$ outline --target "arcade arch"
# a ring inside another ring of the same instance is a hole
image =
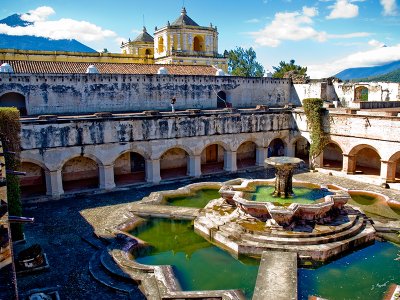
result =
[[[369,175],[380,175],[381,163],[381,158],[376,149],[371,146],[363,144],[364,145],[359,145],[352,149],[349,154],[350,156],[354,156],[353,161],[354,159],[354,170],[349,170],[350,172],[355,173],[359,173]]]
[[[254,142],[250,141],[246,141],[239,146],[236,153],[237,165],[237,169],[242,169],[256,165],[256,145]]]
[[[268,147],[268,157],[275,156],[284,156],[285,154],[285,144],[282,139],[278,138],[274,138],[270,143]]]
[[[224,147],[218,144],[214,143],[215,144],[211,144],[204,148],[201,154],[201,173],[204,174],[208,174],[222,171],[224,168],[224,159],[225,151]]]
[[[24,198],[28,197],[35,196],[45,195],[47,191],[46,188],[46,177],[44,168],[38,164],[31,162],[23,161],[19,167],[19,171],[26,173],[26,175],[20,177],[20,182],[21,196]]]
[[[161,179],[170,179],[187,176],[188,172],[189,172],[188,167],[188,154],[185,150],[181,148],[176,147],[168,150],[163,153],[160,158],[160,173]]]
[[[114,181],[117,186],[135,183],[141,182],[145,182],[145,158],[140,154],[136,152],[125,152],[116,159],[114,163]]]
[[[61,173],[64,192],[68,193],[69,192],[78,191],[84,189],[91,189],[99,187],[99,168],[98,163],[94,160],[88,157],[83,156],[79,156],[70,159],[63,164]]]
[[[329,142],[324,148],[323,153],[323,167],[328,169],[341,170],[342,170],[343,166],[343,152],[339,145],[333,142]]]

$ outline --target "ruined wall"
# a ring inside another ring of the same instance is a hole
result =
[[[305,84],[293,84],[294,91],[292,97],[298,97],[299,101],[302,103],[303,100],[307,98],[320,98],[326,101],[332,102],[338,100],[338,98],[334,86],[330,82],[326,81],[319,81],[315,80]]]
[[[400,95],[399,91],[400,85],[399,83],[379,82],[366,82],[354,83],[334,82],[334,89],[337,96],[342,105],[351,107],[355,97],[355,89],[358,87],[364,87],[368,88],[368,101],[400,101]]]
[[[149,75],[71,74],[32,74],[28,75],[12,74],[0,74],[0,96],[10,92],[21,93],[25,98],[28,115],[53,114],[74,114],[91,113],[105,111],[116,112],[154,110],[170,110],[170,99],[174,96],[177,100],[175,107],[179,110],[191,108],[206,109],[217,107],[217,95],[218,91],[224,91],[228,102],[234,107],[253,107],[259,104],[270,106],[283,106],[289,103],[291,86],[290,80],[286,79],[258,78],[202,76]]]
[[[33,149],[39,149],[43,151],[50,148],[80,146],[94,145],[112,143],[120,143],[200,136],[211,136],[216,135],[285,130],[294,128],[294,124],[289,110],[284,110],[280,113],[266,112],[254,110],[246,110],[238,113],[228,113],[220,111],[211,111],[194,115],[184,112],[174,115],[167,113],[156,116],[146,116],[142,114],[134,114],[130,116],[121,115],[108,118],[85,117],[77,118],[63,118],[53,121],[44,121],[35,119],[22,120],[21,146],[24,150]]]

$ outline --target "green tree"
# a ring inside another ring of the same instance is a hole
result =
[[[263,77],[265,72],[264,68],[260,63],[256,61],[256,53],[252,47],[248,49],[244,49],[240,47],[235,48],[237,49],[231,50],[227,53],[228,63],[228,70],[230,74],[234,76],[253,77]]]
[[[273,78],[290,78],[294,81],[304,81],[308,78],[307,75],[307,67],[301,67],[300,65],[296,65],[295,60],[291,59],[289,63],[282,61],[278,64],[280,65],[272,68],[275,70],[273,74]]]

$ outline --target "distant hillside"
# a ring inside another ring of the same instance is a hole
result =
[[[364,78],[381,75],[400,69],[400,61],[396,61],[391,63],[380,66],[371,67],[355,68],[350,68],[342,71],[334,76],[343,80],[350,80],[360,78]]]
[[[81,52],[98,52],[93,49],[81,43],[74,39],[64,39],[56,40],[48,38],[43,37],[29,36],[28,35],[22,36],[17,36],[2,34],[0,34],[0,49],[34,50],[51,51],[58,51]],[[10,16],[1,20],[0,19],[0,24],[5,24],[11,27],[24,27],[34,24],[21,19],[21,15],[14,14]]]
[[[366,78],[355,79],[352,81],[357,81],[376,82],[396,82],[400,83],[400,69],[393,71],[386,74],[375,76],[368,77]]]

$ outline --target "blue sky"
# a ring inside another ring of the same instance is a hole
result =
[[[125,0],[120,1],[90,0],[75,1],[55,0],[1,0],[0,19],[15,13],[31,13],[24,17],[35,24],[26,28],[11,28],[0,24],[0,33],[17,34],[30,34],[58,38],[74,38],[97,50],[106,48],[112,52],[120,52],[119,46],[122,40],[133,38],[140,32],[143,25],[143,19],[149,33],[152,34],[155,26],[162,27],[169,21],[173,21],[179,16],[182,5],[186,7],[188,15],[200,25],[207,26],[211,23],[219,28],[219,52],[232,49],[238,46],[255,48],[259,60],[268,71],[283,61],[295,59],[298,64],[307,66],[312,78],[330,76],[348,67],[369,66],[381,64],[400,59],[400,6],[397,0],[316,0],[312,1],[294,0],[257,0],[237,1],[221,0],[217,1],[207,0],[158,0],[149,1]]]

